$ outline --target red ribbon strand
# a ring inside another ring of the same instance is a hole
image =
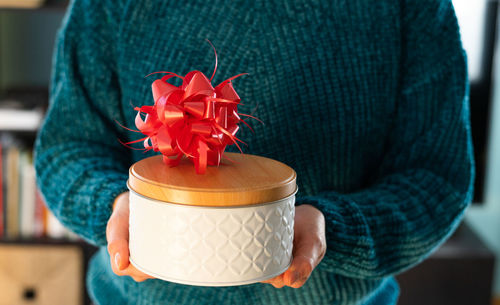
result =
[[[241,100],[233,87],[232,80],[247,73],[234,76],[224,81],[214,88],[208,78],[201,71],[192,71],[183,77],[171,72],[156,72],[151,74],[161,73],[165,74],[162,78],[154,81],[152,85],[153,97],[155,102],[153,106],[145,106],[133,108],[138,111],[135,121],[136,128],[147,137],[126,143],[125,145],[142,142],[146,151],[152,150],[163,154],[163,161],[170,166],[177,166],[184,155],[192,161],[198,174],[204,174],[208,165],[219,166],[226,146],[235,144],[241,152],[238,142],[244,143],[235,136],[239,128],[238,124],[242,122],[248,126],[246,122],[241,119],[236,109]],[[173,85],[167,81],[172,78],[180,78],[183,84],[178,87]],[[214,75],[217,68],[217,61],[215,62]]]

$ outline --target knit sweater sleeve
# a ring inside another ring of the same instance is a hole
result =
[[[106,244],[105,231],[114,198],[126,190],[127,169],[130,162],[130,153],[118,141],[121,132],[115,121],[124,122],[120,104],[120,93],[114,63],[116,52],[114,46],[118,23],[110,1],[77,0],[72,2],[57,37],[50,94],[50,104],[46,119],[38,135],[35,147],[35,165],[39,186],[49,208],[64,225],[92,243],[100,245]]]
[[[466,60],[461,44],[456,18],[450,1],[434,0],[413,0],[404,4],[402,18],[402,37],[401,88],[396,112],[384,159],[376,173],[376,179],[368,187],[352,193],[342,193],[326,191],[314,196],[297,198],[297,204],[312,204],[322,211],[326,218],[327,251],[321,267],[345,276],[357,278],[377,278],[394,274],[410,267],[422,260],[441,244],[457,226],[472,197],[472,185],[474,174],[474,165],[470,132]]]

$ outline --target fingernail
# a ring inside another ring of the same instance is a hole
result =
[[[120,267],[120,255],[121,254],[117,253],[115,255],[115,264],[118,269],[121,270]]]

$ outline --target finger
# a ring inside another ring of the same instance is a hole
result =
[[[285,285],[290,286],[295,282],[301,277],[301,275],[297,269],[297,265],[294,258],[294,260],[287,271],[283,274],[283,281]]]
[[[283,273],[273,278],[263,281],[261,282],[263,283],[267,283],[272,285],[276,288],[281,288],[285,286],[285,284],[283,280]]]
[[[274,278],[262,281],[260,282],[262,283],[266,283],[270,284],[275,281],[276,277],[274,277]]]
[[[313,269],[317,266],[322,259],[326,251],[326,243],[324,239],[320,234],[312,234],[304,236],[300,235],[295,235],[294,238],[293,257],[302,257],[311,262]]]
[[[110,257],[111,261],[110,262],[113,268],[113,269],[122,270],[129,266],[129,254],[128,241],[129,237],[128,228],[128,218],[114,214],[108,223],[107,232],[108,246],[108,250]]]
[[[137,282],[142,282],[148,279],[150,279],[154,278],[150,276],[142,273],[141,271],[136,272],[129,270],[120,270],[122,271],[118,271],[118,276],[129,276]]]
[[[130,276],[134,278],[141,279],[146,279],[153,278],[153,277],[149,275],[144,273],[136,268],[131,264],[130,263],[127,267],[121,270],[120,270],[117,268],[116,267],[114,271],[117,275],[122,276]]]
[[[129,266],[129,259],[128,241],[123,238],[117,238],[112,242],[108,244],[108,250],[110,257],[110,263],[113,268],[119,270],[123,270]]]
[[[128,276],[132,277],[135,281],[140,282],[144,281],[148,279],[152,279],[153,277],[149,275],[144,273],[141,271],[137,269],[131,264],[125,269],[119,271],[120,274],[118,275],[124,276]]]
[[[128,218],[129,210],[129,192],[125,192],[116,197],[114,204],[113,205],[113,213],[117,212],[121,214],[126,214]]]
[[[294,236],[294,240],[293,255],[295,257],[303,256],[312,260],[314,268],[320,262],[322,257],[323,257],[326,250],[326,244],[322,238],[315,234],[307,236],[297,235]]]
[[[296,240],[296,244],[293,250],[293,259],[289,268],[282,274],[274,278],[262,282],[271,284],[277,288],[281,288],[284,286],[288,286],[296,288],[300,288],[306,282],[315,266],[317,265],[317,260],[320,260],[320,247],[317,242],[313,242],[312,240],[302,241],[304,239],[298,238]]]
[[[283,280],[283,274],[280,275],[276,277],[275,277],[273,282],[271,282],[271,286],[272,285],[276,288],[281,288],[285,286],[285,284]]]
[[[296,255],[293,259],[291,267],[289,269],[286,273],[284,277],[284,281],[286,285],[295,288],[299,288],[303,286],[310,276],[314,267],[314,263],[313,259],[302,255]]]
[[[132,276],[132,279],[137,282],[142,282],[148,279],[149,278],[143,277]]]
[[[129,232],[129,216],[128,203],[126,202],[123,204],[117,204],[116,208],[113,212],[108,222],[106,230],[106,235],[108,243],[112,242],[116,239],[126,239],[128,244]]]
[[[293,258],[292,262],[290,266],[283,276],[283,280],[285,285],[296,288],[302,287],[309,277],[312,271],[316,265],[314,258],[310,257],[311,253],[311,249],[307,247],[298,247],[295,252]]]

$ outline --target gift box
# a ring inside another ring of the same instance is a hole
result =
[[[217,167],[208,167],[203,175],[197,174],[188,160],[184,159],[175,167],[167,166],[159,155],[138,161],[130,168],[128,184],[130,191],[130,234],[129,239],[130,261],[137,269],[157,278],[178,283],[206,286],[224,286],[248,284],[265,280],[281,274],[289,267],[292,257],[295,194],[297,190],[295,170],[284,164],[268,158],[246,154],[224,153],[231,162],[224,161]]]

